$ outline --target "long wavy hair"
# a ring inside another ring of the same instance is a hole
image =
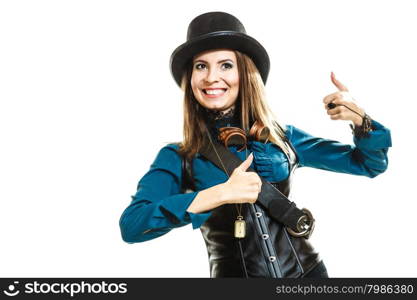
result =
[[[241,128],[247,132],[252,125],[251,122],[257,120],[270,130],[268,140],[281,148],[284,152],[288,153],[287,145],[283,141],[285,134],[267,103],[262,79],[256,66],[248,56],[240,52],[235,50],[239,75],[239,91],[237,99],[235,103],[236,111],[240,113]],[[179,152],[183,157],[191,158],[197,153],[208,140],[205,129],[206,118],[205,116],[206,112],[205,108],[200,105],[194,96],[191,85],[192,63],[190,63],[182,78],[182,88],[184,92],[184,100],[183,113],[184,117],[183,126],[183,140],[179,145]]]

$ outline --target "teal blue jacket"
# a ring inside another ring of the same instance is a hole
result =
[[[185,211],[200,191],[227,181],[227,175],[198,153],[192,161],[196,191],[189,193],[181,193],[182,175],[181,158],[177,153],[178,146],[174,144],[168,144],[159,151],[149,170],[139,181],[136,194],[132,198],[130,205],[123,212],[119,223],[123,240],[129,243],[142,242],[156,238],[167,233],[172,229],[192,223],[194,229],[198,228],[212,215],[210,211],[196,214]],[[315,137],[293,126],[286,126],[286,136],[295,149],[298,161],[298,167],[311,167],[329,171],[374,177],[383,172],[387,169],[388,161],[387,153],[391,143],[390,131],[378,122],[372,121],[373,130],[368,137],[359,138],[353,137],[354,146],[331,140]],[[247,146],[249,151],[254,153],[254,160],[252,166],[262,177],[271,182],[276,182],[286,179],[289,175],[288,161],[286,155],[275,144],[250,141]],[[241,160],[245,160],[245,151],[238,152],[236,146],[230,146],[230,151],[236,154]]]

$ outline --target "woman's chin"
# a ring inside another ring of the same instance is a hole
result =
[[[211,110],[218,111],[222,111],[227,109],[231,106],[229,106],[222,104],[215,104],[211,103],[211,104],[206,106],[206,108]]]

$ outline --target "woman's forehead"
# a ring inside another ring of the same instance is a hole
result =
[[[213,60],[222,60],[227,59],[236,60],[236,56],[234,51],[229,49],[214,49],[210,50],[204,51],[194,56],[193,61],[200,60],[206,60],[204,61]]]

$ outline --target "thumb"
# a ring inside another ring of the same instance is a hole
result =
[[[342,84],[339,80],[337,80],[333,72],[331,72],[331,80],[333,84],[337,87],[339,91],[343,91],[348,92],[348,91],[347,87]]]
[[[249,168],[252,163],[253,159],[253,153],[251,153],[247,158],[245,161],[243,161],[241,165],[236,168],[236,170],[241,171],[239,172],[244,172]]]

